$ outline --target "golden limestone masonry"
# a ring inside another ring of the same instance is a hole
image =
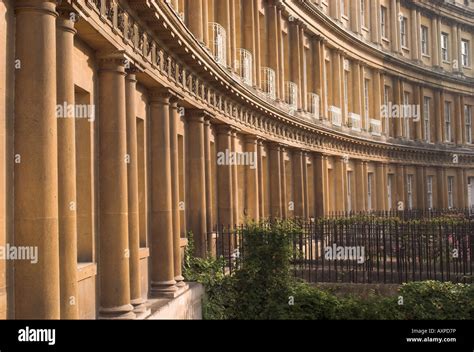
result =
[[[116,319],[201,318],[202,286],[184,281],[181,268],[189,231],[194,234],[195,254],[202,256],[208,251],[207,240],[217,225],[231,225],[271,217],[315,218],[336,212],[417,209],[474,208],[474,5],[473,1],[344,0],[0,0],[0,319]],[[362,259],[363,255],[355,246],[349,255]],[[335,243],[329,258],[339,259]],[[25,339],[37,339],[36,335],[25,331]]]

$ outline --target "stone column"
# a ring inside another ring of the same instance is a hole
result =
[[[189,29],[200,42],[204,42],[203,17],[203,0],[192,0],[187,2],[187,20]]]
[[[303,166],[303,150],[295,150],[293,153],[293,175],[294,193],[293,197],[294,205],[295,212],[294,213],[295,217],[299,217],[303,218],[305,213],[304,202],[304,189]]]
[[[230,15],[230,8],[229,10],[230,5],[229,4],[230,0],[218,0],[213,2],[216,9],[216,22],[220,24],[226,31],[226,41],[227,63],[227,67],[233,67],[233,59],[231,51]]]
[[[345,184],[346,176],[345,177],[346,169],[346,165],[343,158],[339,156],[335,156],[334,160],[335,184],[336,192],[335,203],[335,210],[337,211],[346,212],[346,182]]]
[[[300,57],[301,53],[300,48],[300,33],[299,28],[298,21],[292,21],[289,24],[288,32],[289,30],[289,54],[290,76],[290,81],[294,82],[298,87],[298,94],[297,105],[300,110],[302,107],[302,101],[301,97],[302,89],[302,82],[300,72]]]
[[[304,208],[303,217],[307,219],[309,218],[309,213],[310,209],[309,202],[309,186],[308,173],[307,156],[307,152],[303,152],[302,164],[303,168],[303,184]]]
[[[312,57],[314,77],[313,78],[314,87],[314,91],[319,97],[320,101],[319,108],[320,106],[319,113],[319,117],[322,121],[324,114],[325,116],[323,101],[323,94],[324,84],[323,79],[324,61],[322,57],[323,53],[321,46],[321,41],[318,37],[312,40],[313,51],[312,49],[313,56]]]
[[[181,235],[180,212],[179,204],[180,200],[179,189],[180,182],[179,171],[178,133],[177,131],[177,127],[180,117],[178,105],[179,97],[174,93],[174,94],[170,101],[170,154],[171,176],[172,215],[173,221],[173,252],[174,278],[178,287],[184,286],[184,279],[182,275],[181,246]]]
[[[457,171],[457,180],[456,184],[457,196],[457,203],[454,205],[458,208],[464,208],[468,206],[467,201],[467,183],[464,170],[462,168],[458,168]]]
[[[240,208],[239,199],[238,166],[236,162],[231,165],[232,173],[232,179],[233,201],[233,205],[232,203],[234,225],[238,225],[240,222]],[[237,137],[237,131],[233,128],[231,136],[231,151],[236,153]]]
[[[442,209],[447,208],[447,184],[446,171],[444,167],[440,167],[438,168],[437,169],[437,203],[435,207]]]
[[[411,43],[412,59],[415,60],[419,61],[421,57],[421,50],[419,49],[419,45],[421,45],[420,32],[420,24],[418,23],[418,19],[417,10],[414,6],[410,11],[410,18],[411,24],[410,22],[411,36]]]
[[[458,63],[458,70],[461,74],[462,73],[464,68],[462,62],[462,50],[461,46],[462,34],[461,26],[458,24],[456,24],[454,31],[456,31],[457,36],[456,34],[457,39],[456,44],[456,48],[455,57],[457,57]],[[472,59],[470,56],[469,60],[471,61]],[[469,50],[471,50],[470,47]]]
[[[419,115],[418,121],[416,121],[412,120],[415,128],[415,140],[420,141],[424,140],[423,139],[423,128],[422,130],[423,116],[422,114],[423,110],[423,90],[421,86],[415,86],[413,87],[414,93],[415,104],[419,106],[419,107],[418,111]]]
[[[254,7],[253,0],[249,0],[241,2],[243,27],[242,30],[243,46],[241,46],[251,52],[253,57],[252,64],[253,65],[252,70],[253,83],[255,83],[257,78],[257,74],[256,67],[256,53],[255,32]]]
[[[225,155],[231,151],[231,137],[232,131],[229,125],[219,125],[217,128],[217,169],[218,215],[218,225],[227,226],[232,226],[234,222],[233,215],[233,206],[232,167],[223,160],[225,162],[220,162],[221,158],[225,158]]]
[[[288,218],[289,204],[290,199],[287,199],[287,187],[286,168],[285,157],[286,151],[283,146],[280,149],[280,163],[281,185],[281,201],[282,215],[281,215],[284,219]]]
[[[419,209],[425,209],[426,207],[426,196],[427,192],[426,185],[426,167],[422,166],[418,166],[416,169],[416,186],[416,190],[415,190],[417,202],[416,205]]]
[[[394,96],[395,104],[399,105],[403,104],[403,84],[400,79],[396,78],[394,80]],[[398,116],[395,121],[395,137],[398,138],[402,138],[403,136],[403,118],[400,117],[402,116]]]
[[[355,33],[360,33],[361,29],[360,16],[360,1],[354,1],[349,8],[350,8],[350,12],[351,30]]]
[[[259,176],[258,154],[257,150],[258,146],[257,139],[254,135],[247,135],[245,141],[246,152],[248,153],[248,159],[251,164],[245,166],[246,184],[246,202],[247,216],[252,220],[259,221]]]
[[[400,43],[399,22],[400,24],[399,17],[399,8],[398,1],[400,0],[391,0],[390,3],[390,23],[391,27],[390,28],[391,37],[392,51],[396,53],[400,52]]]
[[[286,79],[285,74],[285,62],[284,49],[282,39],[282,31],[283,27],[282,20],[282,12],[281,8],[277,6],[277,35],[276,35],[278,46],[279,66],[279,72],[276,73],[279,78],[280,87],[279,88],[279,95],[281,100],[284,101],[285,99],[285,83]]]
[[[327,156],[320,154],[313,154],[314,176],[315,200],[315,213],[317,217],[322,217],[328,214],[328,203],[327,201],[328,193],[327,185],[328,181],[327,160]]]
[[[370,28],[371,34],[371,39],[374,43],[379,44],[380,44],[381,40],[380,27],[380,0],[370,0],[370,20],[371,24]]]
[[[362,118],[362,102],[361,89],[362,85],[360,81],[361,77],[361,67],[359,62],[354,62],[352,72],[352,98],[353,102],[352,111],[357,114]],[[351,109],[351,107],[348,108]]]
[[[128,175],[128,223],[129,239],[130,261],[130,289],[131,303],[134,307],[135,313],[141,313],[145,311],[143,304],[144,302],[142,297],[141,286],[140,263],[140,239],[139,212],[139,199],[138,162],[137,127],[136,100],[136,77],[135,73],[132,69],[126,77],[126,121],[127,133]]]
[[[436,138],[435,142],[438,143],[443,143],[443,127],[442,114],[443,114],[442,110],[441,93],[439,90],[435,90],[434,95],[434,102],[435,110],[434,108],[435,120],[435,128],[436,134],[435,138]]]
[[[337,50],[333,50],[332,55],[333,79],[333,85],[332,83],[333,91],[332,93],[333,97],[333,105],[341,108],[341,111],[343,106],[342,101],[342,72],[341,61],[340,56],[341,58],[341,53]]]
[[[230,41],[230,49],[228,52],[228,56],[230,53],[231,64],[231,68],[232,66],[234,72],[236,71],[237,49],[237,39],[238,31],[237,33],[236,12],[237,8],[236,7],[236,0],[229,0],[229,27],[228,34]]]
[[[260,15],[260,1],[252,0],[253,5],[254,9],[253,8],[254,14],[254,30],[255,52],[254,56],[255,56],[254,64],[256,73],[255,78],[255,83],[257,87],[261,87],[261,56],[262,58],[261,49],[261,44],[260,19],[259,21]]]
[[[151,255],[151,293],[155,296],[173,297],[177,290],[174,269],[173,230],[172,186],[171,173],[170,130],[170,93],[161,91],[152,91],[150,98],[150,113],[151,129],[150,134],[151,146],[151,215],[151,222],[150,249]]]
[[[434,14],[431,20],[431,50],[432,62],[434,67],[440,66],[440,48],[439,44],[440,38],[440,31],[439,31],[437,18]]]
[[[58,146],[58,179],[59,213],[59,235],[60,281],[61,319],[78,319],[77,296],[77,223],[76,172],[75,120],[75,115],[70,116],[66,115],[57,120]],[[74,36],[76,32],[73,21],[70,20],[70,13],[66,11],[60,11],[60,15],[57,20],[56,40],[57,56],[57,106],[75,106],[73,69],[74,61]]]
[[[209,9],[209,5],[208,0],[202,0],[202,16],[203,36],[203,40],[204,44],[208,47],[210,47],[209,38],[209,12],[208,14]]]
[[[206,242],[207,236],[206,211],[205,166],[205,148],[204,127],[206,112],[199,110],[188,110],[186,114],[187,121],[188,145],[188,177],[191,186],[188,191],[188,221],[190,230],[194,234],[195,250],[195,254],[200,257],[204,258],[206,254]]]
[[[396,204],[395,208],[398,209],[399,205],[403,205],[403,209],[406,209],[406,198],[405,189],[406,175],[405,166],[401,165],[397,165],[396,168]],[[402,202],[402,204],[399,203]]]
[[[100,118],[99,133],[99,188],[100,192],[99,196],[100,256],[100,317],[105,318],[135,318],[130,298],[130,255],[128,231],[127,160],[126,116],[125,95],[125,71],[124,66],[125,58],[122,53],[114,53],[101,56],[99,76],[99,114]]]
[[[386,176],[385,172],[384,165],[383,163],[376,163],[376,170],[375,174],[376,180],[375,184],[376,186],[375,191],[376,189],[376,210],[379,211],[383,211],[387,210],[385,200],[387,199],[386,192],[386,185],[385,180]]]
[[[374,92],[373,95],[373,112],[374,118],[380,121],[381,121],[381,133],[383,133],[383,127],[384,123],[383,123],[381,114],[382,98],[381,76],[381,72],[377,70],[373,71],[374,76],[373,83]]]
[[[366,183],[367,176],[365,173],[364,162],[361,160],[356,160],[355,162],[356,194],[356,211],[362,211],[366,210],[367,198],[367,181]]]
[[[258,168],[258,182],[259,198],[258,196],[259,202],[259,215],[262,219],[265,215],[265,200],[266,196],[264,178],[264,172],[263,167],[264,169],[263,155],[264,147],[263,142],[260,138],[257,143],[258,144],[257,148]]]
[[[270,167],[269,179],[270,183],[270,213],[271,217],[275,218],[279,218],[283,215],[281,204],[282,206],[281,181],[281,156],[280,158],[281,149],[279,145],[272,143],[270,146],[270,157],[269,155]]]
[[[267,8],[268,10],[268,37],[269,39],[267,44],[268,46],[268,59],[269,67],[273,69],[275,72],[276,79],[275,83],[276,91],[276,96],[283,100],[285,98],[280,95],[281,91],[280,87],[281,85],[280,81],[282,78],[280,75],[280,60],[279,47],[278,43],[281,39],[279,35],[278,28],[278,11],[276,6],[270,3]]]
[[[465,123],[466,119],[465,109],[465,99],[463,95],[460,95],[459,100],[460,105],[460,109],[461,129],[461,133],[462,137],[461,138],[462,144],[468,144],[467,137],[467,131],[466,127],[467,127]]]
[[[460,146],[463,144],[463,140],[465,135],[465,126],[464,113],[464,109],[461,102],[461,97],[459,94],[454,97],[454,114],[453,119],[454,117],[455,133],[455,138],[456,144]]]
[[[206,200],[206,216],[207,232],[208,236],[213,232],[214,228],[214,220],[212,215],[213,213],[213,185],[216,180],[213,180],[212,172],[212,168],[211,166],[214,161],[215,164],[215,160],[211,160],[211,143],[210,139],[211,135],[211,125],[210,118],[206,118],[204,124],[204,142],[205,164],[205,178]],[[210,241],[207,242],[210,243]]]
[[[15,164],[14,175],[14,237],[16,246],[35,246],[38,252],[38,262],[34,264],[25,260],[16,262],[14,274],[15,306],[15,319],[60,319],[60,288],[58,222],[58,142],[56,112],[56,22],[55,1],[20,0],[15,2],[16,24],[15,40],[16,50],[15,57],[21,61],[21,69],[15,71],[15,100],[14,153],[20,162]]]
[[[441,144],[442,143],[446,142],[446,138],[445,119],[446,118],[445,113],[445,92],[441,90],[440,93],[439,98],[439,119],[438,123],[440,124],[441,140]]]

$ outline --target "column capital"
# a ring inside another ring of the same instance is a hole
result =
[[[210,120],[215,116],[206,110],[202,109],[187,109],[185,113],[185,116],[188,121],[194,121],[204,123]]]
[[[270,142],[268,145],[269,149],[272,150],[277,151],[281,151],[285,149],[286,147],[286,146],[280,143],[276,142]]]
[[[57,17],[58,13],[56,11],[57,0],[46,0],[42,1],[32,0],[16,0],[15,3],[15,13],[26,11],[44,12]]]
[[[150,103],[157,103],[155,102],[169,104],[173,103],[177,106],[178,101],[181,100],[181,95],[172,89],[167,87],[161,87],[157,88],[152,88],[149,92]]]
[[[245,143],[248,144],[258,144],[260,140],[261,140],[259,136],[248,134],[246,135],[244,135]]]
[[[97,57],[99,61],[99,72],[104,71],[110,71],[118,73],[125,75],[125,64],[130,61],[123,50],[118,51],[111,51],[103,52],[99,53]]]
[[[237,131],[234,126],[229,125],[225,124],[216,124],[216,130],[217,134],[222,135],[227,135],[232,136],[233,133],[237,132]]]
[[[79,18],[79,14],[76,12],[70,9],[64,8],[60,8],[58,9],[57,10],[58,14],[57,21],[57,28],[62,30],[71,32],[71,33],[76,35],[77,31],[74,26],[75,22],[77,22]]]

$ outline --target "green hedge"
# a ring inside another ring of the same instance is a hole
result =
[[[299,233],[300,229],[294,222],[278,222],[271,224],[256,224],[248,226],[243,233],[243,249],[245,253],[245,265],[231,276],[223,275],[224,260],[209,257],[205,259],[195,258],[191,255],[193,248],[192,235],[189,240],[190,245],[187,250],[184,274],[187,280],[202,282],[206,289],[206,297],[203,302],[204,319],[221,319],[257,320],[276,319],[307,320],[345,320],[362,319],[393,320],[397,319],[412,320],[474,319],[474,290],[471,285],[444,283],[435,281],[415,282],[402,285],[395,297],[374,296],[363,298],[351,296],[338,297],[328,291],[322,290],[303,282],[296,281],[290,273],[290,260],[292,256],[291,238]]]

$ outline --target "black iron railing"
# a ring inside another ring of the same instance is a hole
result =
[[[298,230],[291,238],[293,249],[292,269],[295,276],[310,282],[392,283],[400,283],[413,281],[432,280],[472,283],[474,275],[474,219],[467,214],[436,211],[423,216],[421,212],[413,213],[403,212],[403,216],[386,213],[367,213],[349,214],[309,220],[292,219],[298,226]],[[207,247],[211,255],[224,257],[226,264],[226,272],[230,273],[246,263],[243,242],[246,225],[239,226],[220,226],[208,236]]]

